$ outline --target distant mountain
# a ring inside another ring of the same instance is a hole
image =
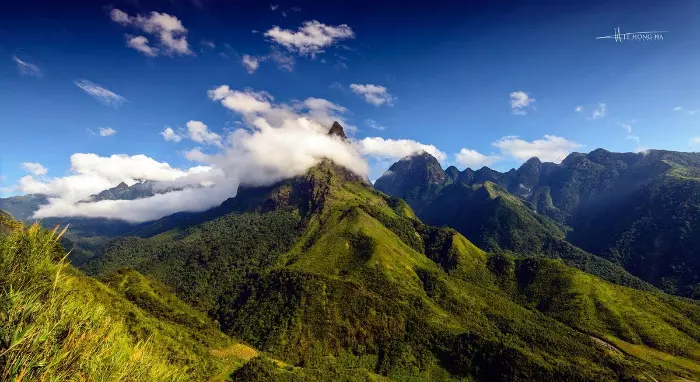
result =
[[[169,190],[164,190],[160,191],[154,187],[155,182],[149,181],[145,181],[143,182],[138,182],[129,187],[124,181],[115,187],[105,190],[95,195],[93,195],[86,201],[93,202],[104,200],[132,200],[154,196],[158,193],[164,193]]]
[[[71,229],[62,239],[64,246],[71,251],[71,260],[74,264],[79,266],[93,256],[95,252],[99,250],[111,239],[128,233],[132,234],[138,225],[117,219],[78,217],[51,217],[38,220],[44,228],[52,228],[58,225],[62,226],[70,225]],[[129,186],[123,182],[116,186],[91,196],[82,202],[93,202],[105,200],[131,200],[145,198],[179,189],[172,187],[168,188],[162,187],[151,181],[142,181]],[[48,197],[40,194],[29,194],[27,195],[4,198],[0,198],[0,210],[5,210],[18,220],[29,222],[34,222],[33,216],[42,204],[48,203]]]
[[[7,198],[0,198],[0,210],[3,210],[9,213],[16,219],[24,221],[30,220],[34,213],[38,210],[40,205],[48,203],[48,197],[41,194],[28,194],[26,195],[9,197]]]
[[[700,315],[700,307],[693,303],[663,295],[613,285],[552,260],[486,254],[453,229],[425,226],[402,200],[383,195],[349,171],[326,160],[306,174],[268,187],[249,189],[226,202],[231,212],[188,228],[166,231],[150,238],[124,238],[116,240],[83,268],[90,274],[99,276],[130,266],[167,284],[186,302],[206,312],[220,323],[223,330],[293,365],[314,365],[324,371],[322,380],[341,379],[358,365],[392,379],[454,380],[462,377],[484,380],[619,380],[651,375],[658,379],[676,377],[695,378],[691,367],[651,366],[652,359],[638,358],[626,352],[642,345],[644,352],[695,364],[694,351],[700,351],[700,326],[683,315]],[[245,381],[276,373],[274,364],[262,362],[234,374]],[[678,343],[667,332],[678,336]]]
[[[492,182],[508,193],[517,196],[527,208],[520,208],[522,216],[529,215],[537,220],[550,219],[558,229],[548,230],[555,237],[560,230],[566,232],[566,239],[574,245],[618,263],[634,274],[672,293],[700,297],[700,236],[700,154],[653,150],[642,153],[613,153],[600,148],[588,154],[572,153],[560,164],[543,163],[536,158],[528,160],[519,169],[501,173],[485,167],[479,170],[452,171],[443,183],[416,182],[411,190],[401,193],[393,179],[411,178],[413,173],[400,170],[409,166],[404,162],[425,163],[424,156],[402,160],[391,167],[388,176],[377,179],[376,188],[391,195],[405,198],[428,223],[452,225],[476,242],[491,250],[504,249],[519,252],[540,250],[526,241],[518,243],[502,239],[501,235],[488,236],[497,231],[470,215],[456,215],[454,211],[460,204],[478,208],[479,203],[470,202],[471,186]],[[462,191],[455,191],[455,184],[463,184]],[[440,173],[431,164],[430,171]],[[523,232],[522,237],[534,237]],[[475,232],[477,225],[481,233]]]

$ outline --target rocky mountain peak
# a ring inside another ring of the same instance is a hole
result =
[[[328,135],[333,136],[337,136],[341,138],[343,140],[347,140],[347,137],[344,131],[344,129],[342,125],[338,122],[334,121],[328,133]]]

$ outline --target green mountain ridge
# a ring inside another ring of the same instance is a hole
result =
[[[559,241],[558,257],[566,258],[568,253],[586,251],[614,262],[636,276],[668,292],[693,297],[700,296],[700,264],[696,253],[700,211],[700,154],[653,150],[643,153],[611,153],[601,148],[587,154],[571,153],[561,164],[543,163],[536,158],[528,160],[519,169],[501,173],[485,168],[475,171],[450,169],[450,176],[440,183],[420,181],[413,171],[403,171],[409,162],[420,164],[429,162],[430,171],[439,174],[442,170],[435,158],[426,160],[427,153],[399,161],[389,169],[388,174],[378,179],[375,185],[377,189],[405,199],[427,223],[454,227],[485,249],[494,251],[505,250],[517,253],[543,252],[542,245],[564,237],[566,242]],[[472,187],[488,183],[498,184],[504,192],[517,197],[521,203],[504,197],[494,211],[485,211],[484,198],[475,198]],[[494,222],[498,215],[506,220]],[[581,249],[574,249],[568,242]]]
[[[700,307],[695,303],[652,291],[642,291],[614,285],[550,259],[515,258],[506,254],[494,255],[483,251],[452,229],[433,227],[421,223],[406,203],[376,191],[351,172],[325,161],[304,175],[265,188],[251,189],[228,202],[233,212],[187,229],[175,229],[147,238],[127,238],[116,240],[83,268],[97,276],[130,266],[167,284],[181,298],[216,319],[225,333],[243,340],[304,371],[306,380],[365,380],[352,371],[363,370],[396,380],[541,380],[546,378],[588,380],[672,380],[679,377],[697,379],[700,368]],[[261,359],[233,373],[233,379],[294,380],[295,375]]]

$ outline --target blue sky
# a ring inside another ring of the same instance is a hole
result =
[[[588,152],[601,146],[612,151],[633,151],[650,148],[690,151],[699,143],[700,90],[700,3],[691,1],[657,2],[531,2],[527,5],[504,2],[428,2],[411,4],[386,2],[181,1],[43,2],[30,1],[0,5],[0,104],[2,192],[6,195],[30,192],[16,185],[24,175],[44,184],[71,174],[71,154],[92,153],[100,157],[141,154],[183,171],[199,164],[187,152],[201,146],[200,153],[213,154],[227,145],[192,139],[187,121],[200,121],[207,126],[205,133],[221,137],[251,122],[241,110],[224,106],[207,92],[222,85],[247,94],[270,94],[273,105],[314,97],[344,107],[343,122],[358,129],[351,135],[360,145],[366,137],[382,137],[359,146],[370,164],[370,179],[375,178],[402,154],[430,144],[443,155],[442,164],[508,170],[534,154],[556,161],[571,150]],[[664,31],[663,40],[618,42],[594,38],[612,34],[615,26],[623,32]],[[181,141],[166,141],[162,133],[169,126]],[[164,31],[160,23],[165,17],[178,28]],[[306,42],[284,40],[295,33],[302,34]],[[244,54],[247,63],[258,62],[257,69],[243,65]],[[45,171],[27,163],[41,164]],[[307,21],[310,29],[300,30]]]

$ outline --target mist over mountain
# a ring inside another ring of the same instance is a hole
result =
[[[123,337],[137,340],[151,332],[168,346],[157,347],[159,354],[177,357],[177,362],[156,367],[200,379],[227,372],[232,380],[390,380],[412,378],[427,380],[634,380],[650,374],[656,379],[696,378],[700,340],[700,308],[697,303],[664,294],[612,262],[567,243],[568,221],[545,216],[530,199],[542,185],[542,168],[554,175],[558,168],[531,159],[520,169],[503,174],[490,170],[443,171],[435,157],[423,153],[398,161],[377,184],[377,188],[405,193],[406,201],[377,191],[364,176],[327,158],[300,174],[268,185],[244,186],[218,206],[201,212],[181,212],[138,224],[106,219],[71,219],[78,229],[62,243],[74,249],[69,258],[80,270],[73,271],[84,292],[100,295],[114,317],[130,316]],[[29,242],[39,226],[29,229],[0,213],[0,243]],[[159,191],[156,185],[144,182],[130,187],[124,184],[96,194],[93,198],[147,198]],[[67,292],[60,297],[64,304],[86,304],[84,298]],[[343,138],[343,127],[335,124],[328,133]],[[197,362],[196,368],[179,369],[184,363]],[[519,186],[510,193],[507,186],[517,181]],[[173,336],[177,330],[185,330],[189,336]],[[126,345],[120,352],[137,351]]]

